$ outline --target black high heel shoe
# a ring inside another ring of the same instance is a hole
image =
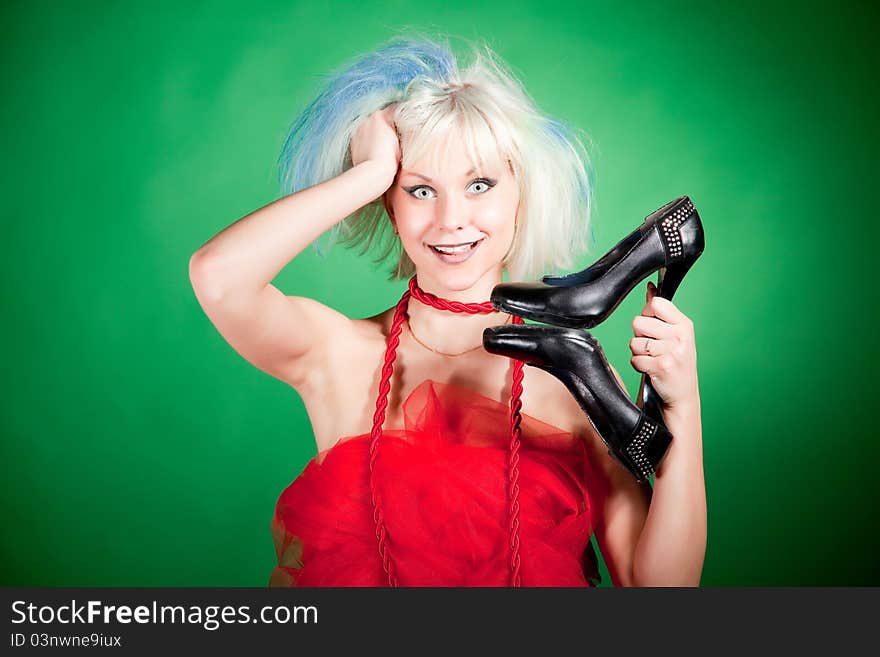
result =
[[[633,403],[617,381],[598,342],[589,332],[566,328],[525,324],[497,326],[484,329],[483,346],[490,353],[517,359],[548,372],[564,383],[588,417],[614,458],[622,464],[639,481],[645,481],[653,474],[666,453],[672,437],[664,425],[654,420]]]
[[[698,213],[688,197],[684,196],[666,204],[649,215],[639,227],[587,269],[563,277],[544,277],[540,283],[513,282],[496,285],[489,299],[495,309],[532,320],[569,328],[592,328],[606,319],[638,283],[653,273],[659,270],[658,295],[670,300],[688,270],[704,250],[703,227]]]

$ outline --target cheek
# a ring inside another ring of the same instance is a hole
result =
[[[498,235],[512,238],[515,230],[516,215],[518,210],[518,199],[513,199],[505,198],[498,203],[486,208],[484,216],[486,228]]]
[[[417,212],[419,211],[409,208],[404,204],[395,208],[396,223],[398,230],[398,235],[404,248],[411,253],[421,249],[424,236],[431,226],[431,219],[429,214]]]
[[[389,196],[389,204],[402,239],[414,234],[426,223],[426,217],[410,201],[412,200],[404,190],[396,189]]]
[[[402,211],[397,215],[397,224],[400,236],[405,242],[410,241],[420,242],[424,233],[430,229],[431,221],[430,216],[423,213]]]

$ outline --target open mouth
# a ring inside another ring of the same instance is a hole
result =
[[[439,253],[447,254],[448,255],[466,252],[473,249],[481,240],[477,240],[477,241],[452,245],[428,245],[434,250]]]
[[[484,238],[471,242],[455,244],[439,245],[427,245],[443,262],[452,263],[462,262],[468,259],[476,250],[482,242]]]

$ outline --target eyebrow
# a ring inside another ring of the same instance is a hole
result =
[[[418,177],[428,182],[433,182],[432,179],[422,174],[415,172],[403,171],[401,175],[410,175]],[[476,169],[474,167],[461,177],[467,177],[475,173]]]

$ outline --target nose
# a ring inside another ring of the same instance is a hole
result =
[[[463,229],[468,220],[467,214],[468,210],[466,200],[460,198],[453,194],[446,194],[441,197],[436,206],[436,221],[443,229],[452,232]]]

